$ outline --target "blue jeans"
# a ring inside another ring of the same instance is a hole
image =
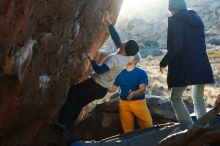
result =
[[[181,98],[183,93],[186,89],[188,87],[173,87],[171,90],[171,102],[174,108],[176,115],[177,119],[180,123],[189,124],[193,124],[193,122],[187,109],[182,99]],[[204,85],[193,85],[192,88],[192,96],[194,107],[194,111],[196,115],[197,119],[203,116],[207,112],[206,109],[205,102],[203,96],[204,98]]]

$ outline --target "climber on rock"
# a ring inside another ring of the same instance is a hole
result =
[[[61,109],[60,113],[57,119],[52,123],[56,126],[62,129],[67,129],[71,128],[73,124],[80,112],[82,107],[95,100],[103,98],[107,93],[109,87],[111,87],[116,77],[123,68],[129,63],[130,57],[136,55],[139,50],[139,47],[136,41],[132,40],[127,41],[122,43],[118,34],[114,27],[108,12],[105,12],[105,19],[108,24],[110,33],[113,41],[116,46],[119,50],[109,55],[99,64],[96,61],[90,54],[88,57],[91,62],[94,72],[91,77],[84,81],[78,84],[70,86],[67,98],[64,104]]]
[[[146,87],[148,84],[148,77],[145,71],[140,68],[136,66],[139,61],[140,63],[141,57],[139,53],[132,57],[131,58],[128,64],[125,69],[124,68],[116,78],[112,87],[108,89],[109,92],[114,93],[119,88],[121,89],[120,96],[121,99],[119,105],[119,114],[122,127],[124,133],[130,132],[134,130],[134,118],[136,117],[138,123],[140,128],[148,128],[153,126],[152,118],[146,103],[145,95]]]

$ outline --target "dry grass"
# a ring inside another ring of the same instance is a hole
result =
[[[209,51],[208,54],[209,59],[213,59],[220,58],[220,50],[212,50],[214,51]]]
[[[160,92],[162,91],[164,96],[169,97],[170,95],[170,93],[167,88],[166,78],[166,74],[161,74],[159,71],[159,62],[161,59],[161,57],[155,57],[152,59],[153,58],[148,59],[144,59],[144,61],[139,65],[148,72],[149,80],[150,81],[149,92],[158,90]],[[216,97],[220,92],[220,88],[217,82],[216,81],[216,85],[207,85],[206,88],[205,86],[204,97],[208,106],[212,106],[214,103],[216,99]],[[220,73],[219,66],[220,66],[220,62],[214,59],[217,59],[214,57],[219,57],[220,59],[220,50],[211,50],[210,49],[209,54],[213,54],[210,56],[213,57],[211,62],[212,64],[213,72],[215,76],[215,77],[219,77]],[[191,86],[190,88],[189,86],[185,92],[184,91],[183,98],[187,99],[192,100]]]
[[[205,88],[205,92],[204,93],[207,105],[212,106],[214,103],[218,94],[220,93],[220,88],[217,87],[215,88],[211,86],[206,86]]]

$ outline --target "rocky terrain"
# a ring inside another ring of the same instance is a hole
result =
[[[101,104],[98,104],[92,112],[88,114],[87,115],[81,123],[73,130],[73,134],[71,134],[75,136],[71,139],[78,141],[76,140],[82,140],[86,141],[91,140],[100,140],[104,138],[108,137],[122,133],[122,129],[121,126],[118,111],[119,113],[119,96],[118,94],[114,94],[108,101]],[[177,122],[174,111],[171,105],[170,100],[159,98],[161,97],[152,97],[146,99],[148,104],[148,106],[152,116],[154,125],[163,124],[167,123],[168,122]],[[193,104],[185,100],[186,105],[190,113],[194,112],[193,111]],[[138,124],[136,123],[135,127],[138,128]],[[87,126],[90,125],[89,127]],[[98,129],[100,130],[95,130]]]

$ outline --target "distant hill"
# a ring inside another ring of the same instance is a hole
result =
[[[127,13],[129,14],[128,18],[123,17],[119,17],[116,26],[116,28],[120,34],[122,40],[134,39],[138,41],[141,49],[140,51],[143,57],[150,55],[155,56],[161,55],[164,50],[162,49],[166,49],[167,24],[167,17],[169,17],[168,8],[168,2],[164,0],[158,0],[158,4],[152,5],[152,7],[148,7],[144,10],[137,10],[137,12],[131,13]],[[196,11],[201,16],[203,20],[205,25],[206,37],[207,46],[212,45],[220,45],[220,0],[192,0],[188,2],[188,7]],[[114,51],[116,49],[111,39],[108,39],[101,49],[102,50],[110,52]]]

